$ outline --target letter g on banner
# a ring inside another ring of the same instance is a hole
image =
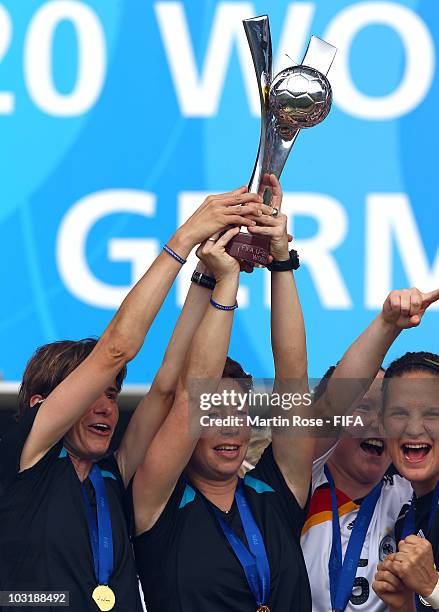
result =
[[[331,22],[324,35],[325,40],[335,43],[339,49],[331,75],[335,101],[339,107],[352,116],[368,120],[392,120],[408,113],[417,107],[428,93],[433,79],[435,67],[435,49],[431,34],[423,20],[412,10],[395,2],[364,2],[349,6],[338,14]],[[358,91],[351,78],[349,68],[350,47],[357,34],[364,28],[375,24],[386,25],[397,33],[402,43],[405,53],[405,70],[399,86],[391,93],[382,97],[370,97]]]
[[[141,215],[150,218],[155,214],[155,195],[137,190],[121,189],[96,192],[85,197],[72,206],[62,220],[57,237],[56,256],[59,273],[68,290],[78,299],[94,307],[117,309],[131,287],[143,274],[158,254],[159,242],[154,239],[110,239],[108,246],[108,258],[113,261],[131,261],[131,285],[112,285],[105,283],[94,276],[88,264],[86,256],[86,241],[91,230],[98,221],[111,214],[126,213]]]

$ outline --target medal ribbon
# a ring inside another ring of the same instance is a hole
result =
[[[415,525],[416,503],[416,499],[415,494],[413,494],[410,506],[404,521],[401,539],[405,539],[409,535],[415,534],[416,529]],[[431,503],[430,511],[429,515],[428,532],[430,532],[439,501],[439,481],[435,488]],[[415,596],[416,609],[419,611],[421,609],[420,605],[419,596]]]
[[[332,533],[333,537],[329,563],[330,593],[332,610],[339,612],[344,612],[351,595],[359,560],[366,535],[383,485],[383,480],[374,487],[364,499],[357,514],[349,540],[344,559],[342,555],[342,546],[340,526],[335,484],[329,469],[325,464],[324,471],[330,487],[332,507]]]
[[[227,539],[244,571],[247,581],[252,592],[259,607],[266,603],[268,599],[270,591],[270,571],[268,559],[263,539],[247,501],[241,479],[239,479],[235,495],[236,502],[241,519],[248,544],[249,550],[245,545],[234,533],[224,519],[218,509],[214,507],[214,511],[217,519]]]
[[[95,573],[99,585],[108,585],[110,577],[113,571],[113,542],[111,520],[108,501],[103,477],[98,466],[95,463],[89,475],[89,477],[95,491],[97,512],[97,521],[83,482],[82,488],[84,501],[85,505],[91,545],[93,554]]]

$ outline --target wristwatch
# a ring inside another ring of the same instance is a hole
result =
[[[195,270],[192,275],[191,281],[207,289],[212,290],[215,288],[216,282],[215,278],[204,274]]]
[[[296,250],[292,249],[289,253],[289,259],[282,261],[274,261],[268,265],[267,264],[267,269],[272,272],[276,272],[293,270],[297,270],[300,266],[299,256]]]

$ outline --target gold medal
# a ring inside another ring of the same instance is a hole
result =
[[[257,611],[255,612],[270,612],[270,610],[268,606],[262,605],[257,609]]]
[[[93,590],[92,597],[101,611],[103,612],[107,612],[113,609],[115,605],[116,600],[115,595],[111,588],[107,585],[99,585]]]

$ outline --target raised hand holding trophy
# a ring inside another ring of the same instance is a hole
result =
[[[244,26],[251,51],[259,89],[261,108],[261,132],[258,152],[248,191],[257,193],[261,191],[265,174],[274,174],[279,178],[294,143],[301,128],[313,127],[325,119],[330,110],[332,101],[332,92],[330,84],[326,76],[335,57],[336,47],[312,35],[302,64],[283,69],[276,77],[272,77],[272,50],[269,20],[267,15],[245,20]],[[240,232],[229,244],[227,248],[228,253],[239,260],[262,266],[267,265],[269,253],[269,238],[250,234],[244,227]],[[265,193],[264,200],[268,204]]]

